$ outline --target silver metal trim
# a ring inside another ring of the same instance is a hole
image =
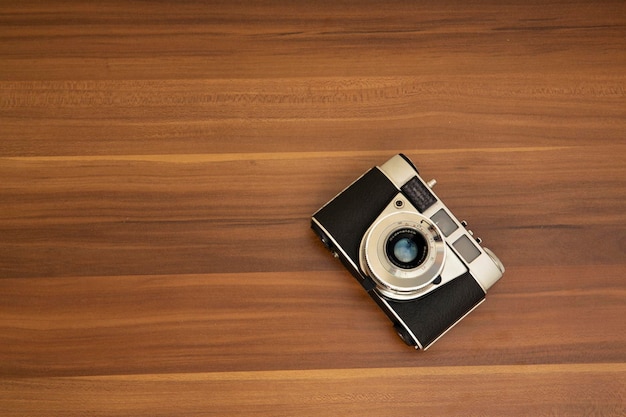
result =
[[[485,247],[483,247],[483,249],[495,263],[497,268],[499,269],[502,274],[506,271],[504,266],[500,260],[489,248]]]
[[[379,170],[384,173],[395,186],[399,189],[410,180],[419,174],[415,170],[402,156],[398,154],[391,158],[383,164],[377,167]]]

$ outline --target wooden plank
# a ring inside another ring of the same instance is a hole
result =
[[[77,378],[23,379],[0,381],[0,399],[12,409],[6,416],[27,414],[33,416],[56,414],[75,415],[95,414],[106,416],[137,414],[156,416],[177,415],[234,415],[315,416],[337,412],[351,416],[366,415],[389,416],[417,414],[427,416],[454,415],[498,415],[521,416],[549,413],[572,415],[622,415],[626,410],[624,405],[625,369],[623,364],[571,364],[567,365],[523,365],[432,368],[425,367],[313,370],[149,375],[95,376]]]

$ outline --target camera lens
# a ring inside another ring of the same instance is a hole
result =
[[[417,267],[422,264],[427,257],[428,251],[428,246],[425,238],[416,230],[408,228],[403,228],[392,233],[387,240],[386,247],[386,253],[389,260],[396,266],[403,269],[412,269]]]
[[[391,299],[406,300],[414,299],[421,293],[422,289],[430,285],[435,281],[442,271],[446,256],[446,245],[440,232],[435,223],[418,213],[404,210],[397,210],[393,201],[388,210],[375,221],[362,238],[359,250],[359,265],[364,274],[374,281],[378,292]],[[400,195],[397,199],[404,198]]]

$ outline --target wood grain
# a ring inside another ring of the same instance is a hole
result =
[[[622,1],[516,2],[299,2],[78,2],[4,1],[0,6],[0,414],[9,416],[66,415],[437,415],[626,415],[626,140],[626,8]],[[310,215],[358,176],[399,151],[414,159],[424,176],[438,178],[437,193],[496,252],[508,268],[502,280],[490,290],[486,302],[425,353],[404,347],[386,318],[343,267],[326,252],[309,228]]]
[[[263,415],[290,416],[294,414],[309,416],[323,415],[339,410],[342,414],[351,416],[366,415],[389,416],[418,414],[428,416],[451,415],[481,415],[487,408],[490,413],[515,416],[550,413],[566,415],[620,415],[624,413],[623,393],[625,365],[603,364],[581,364],[564,367],[552,365],[511,365],[507,366],[387,368],[210,373],[57,378],[51,378],[44,383],[39,379],[11,380],[1,386],[19,400],[7,400],[12,410],[19,410],[27,400],[30,415],[48,415],[52,413],[79,415],[84,412],[102,415],[140,414],[159,416],[207,414],[224,415]],[[47,390],[51,382],[57,387],[55,393]],[[507,389],[493,389],[499,386]]]

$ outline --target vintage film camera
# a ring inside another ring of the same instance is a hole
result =
[[[503,275],[504,266],[490,250],[480,245],[480,239],[475,238],[465,222],[460,222],[433,192],[435,181],[424,182],[411,161],[403,153],[393,157],[383,164],[368,171],[316,212],[312,217],[312,227],[324,244],[351,272],[392,321],[399,336],[409,345],[419,349],[426,349],[480,304],[485,298],[486,291]]]

